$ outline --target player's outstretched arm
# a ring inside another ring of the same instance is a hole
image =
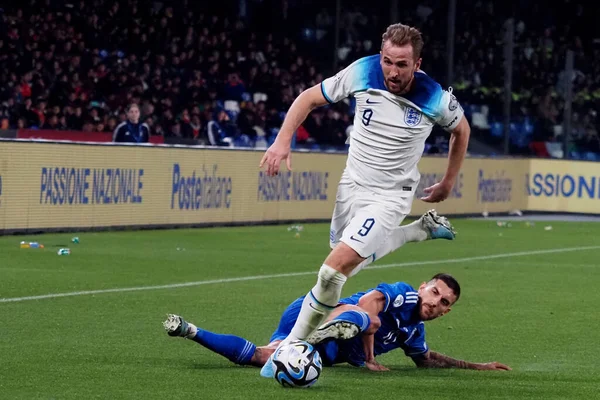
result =
[[[486,370],[512,370],[509,366],[497,362],[483,363],[476,363],[455,359],[437,352],[432,351],[428,351],[421,355],[413,357],[412,358],[418,368],[458,368],[463,369]]]
[[[371,320],[371,324],[366,332],[364,332],[362,337],[363,349],[365,356],[365,367],[372,371],[389,371],[389,369],[375,361],[374,348],[374,335],[382,324],[378,316],[378,314],[385,308],[386,300],[385,295],[377,290],[374,290],[364,295],[359,299],[358,306],[368,313]]]
[[[281,162],[285,159],[288,170],[291,170],[291,142],[294,133],[305,120],[310,112],[314,109],[328,103],[323,94],[320,85],[316,85],[301,93],[295,100],[287,113],[281,128],[274,143],[269,148],[265,153],[259,165],[259,169],[266,165],[267,173],[270,176],[276,175],[279,171]]]
[[[444,200],[449,196],[458,176],[466,154],[470,135],[470,127],[466,117],[463,116],[461,120],[451,133],[448,158],[448,164],[446,172],[442,180],[434,185],[424,189],[426,196],[421,198],[422,201],[434,203],[440,202]]]
[[[389,371],[389,369],[382,365],[377,362],[375,358],[374,349],[374,336],[380,327],[381,326],[381,322],[378,316],[370,314],[371,322],[368,329],[362,333],[363,350],[365,355],[365,367],[372,371]]]

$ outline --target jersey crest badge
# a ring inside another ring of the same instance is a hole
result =
[[[396,307],[396,308],[401,306],[404,302],[404,298],[400,293],[396,298],[393,303],[393,306]]]
[[[421,121],[422,114],[418,111],[415,109],[411,107],[406,107],[405,117],[404,119],[405,123],[409,126],[414,126],[418,125]]]

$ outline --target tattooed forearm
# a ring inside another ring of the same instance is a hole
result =
[[[415,361],[418,367],[425,368],[450,368],[473,369],[477,369],[476,364],[465,361],[452,358],[436,352],[430,351],[427,357],[424,357]]]

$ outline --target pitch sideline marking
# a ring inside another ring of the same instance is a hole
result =
[[[155,290],[180,288],[213,284],[239,282],[310,275],[316,274],[316,271],[307,271],[302,272],[262,275],[187,282],[172,284],[118,288],[69,292],[30,296],[7,298],[0,298],[0,303],[6,303],[48,299],[89,295]],[[451,259],[432,260],[376,265],[364,269],[369,270],[393,268],[420,265],[429,265],[447,263],[473,262],[474,261],[526,256],[559,253],[600,249],[600,246],[585,246],[581,247],[576,247],[553,249],[527,251],[480,256]]]

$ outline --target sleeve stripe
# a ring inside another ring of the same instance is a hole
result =
[[[383,312],[386,312],[388,310],[390,302],[391,301],[388,293],[382,293],[385,295],[386,303],[384,307]]]
[[[325,91],[325,89],[322,81],[320,85],[322,95],[323,95],[325,99],[328,103],[332,104],[334,103],[328,96]]]
[[[115,141],[117,137],[118,133],[120,129],[121,128],[127,124],[124,122],[122,122],[116,127],[113,133],[113,141]]]

